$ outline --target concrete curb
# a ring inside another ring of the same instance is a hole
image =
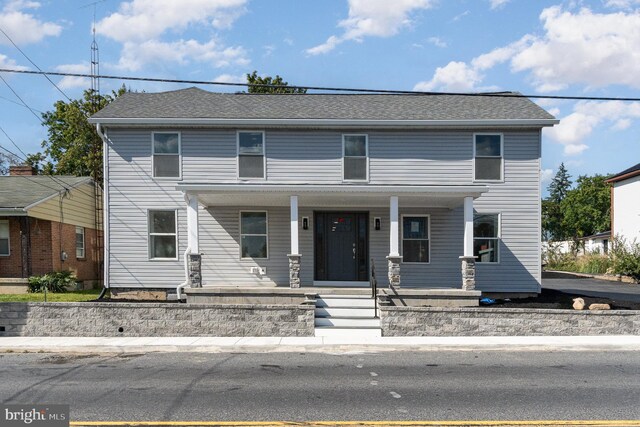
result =
[[[222,353],[235,352],[252,353],[293,352],[346,353],[367,353],[405,351],[472,351],[476,350],[491,351],[507,350],[514,351],[640,351],[640,336],[603,336],[467,337],[269,337],[184,337],[162,338],[151,337],[133,338],[79,337],[12,337],[0,338],[0,353],[65,353],[98,354],[167,353],[183,352]]]

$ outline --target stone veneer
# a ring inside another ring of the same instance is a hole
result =
[[[523,336],[592,335],[640,335],[640,311],[624,310],[581,311],[571,310],[539,309],[476,308],[410,307],[382,306],[380,310],[382,336]]]
[[[160,337],[183,336],[314,336],[314,305],[308,305],[206,304],[150,303],[13,303],[0,303],[0,336],[153,336]]]

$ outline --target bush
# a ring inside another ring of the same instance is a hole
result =
[[[46,288],[48,292],[57,293],[61,293],[66,292],[68,288],[75,286],[77,279],[73,272],[69,271],[60,271],[58,272],[53,272],[38,276],[33,276],[28,279],[28,292],[33,293],[44,292],[45,288]]]
[[[604,274],[610,271],[613,265],[612,259],[608,256],[595,252],[578,256],[573,250],[571,253],[562,253],[559,247],[555,247],[550,245],[548,251],[543,255],[543,259],[546,260],[546,268],[553,270],[566,271],[590,274]]]
[[[613,246],[612,255],[613,264],[612,269],[614,273],[632,277],[637,281],[640,281],[640,244],[634,241],[634,242],[628,244],[625,240],[617,236]]]

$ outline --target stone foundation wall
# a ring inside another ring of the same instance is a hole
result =
[[[314,305],[213,305],[157,303],[0,303],[0,336],[154,336],[158,337],[185,336],[314,336]]]
[[[640,335],[640,311],[609,310],[601,311],[589,311],[534,309],[463,308],[411,307],[396,307],[390,306],[380,308],[382,336],[546,336],[569,335],[581,336],[592,335]]]

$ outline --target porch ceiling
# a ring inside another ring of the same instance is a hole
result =
[[[486,185],[416,186],[352,185],[306,185],[248,184],[220,184],[184,183],[176,186],[176,189],[197,197],[200,204],[207,206],[290,206],[290,195],[298,195],[299,206],[328,207],[389,207],[389,196],[398,196],[400,206],[409,207],[433,207],[452,208],[462,205],[465,196],[476,198],[489,189]]]

